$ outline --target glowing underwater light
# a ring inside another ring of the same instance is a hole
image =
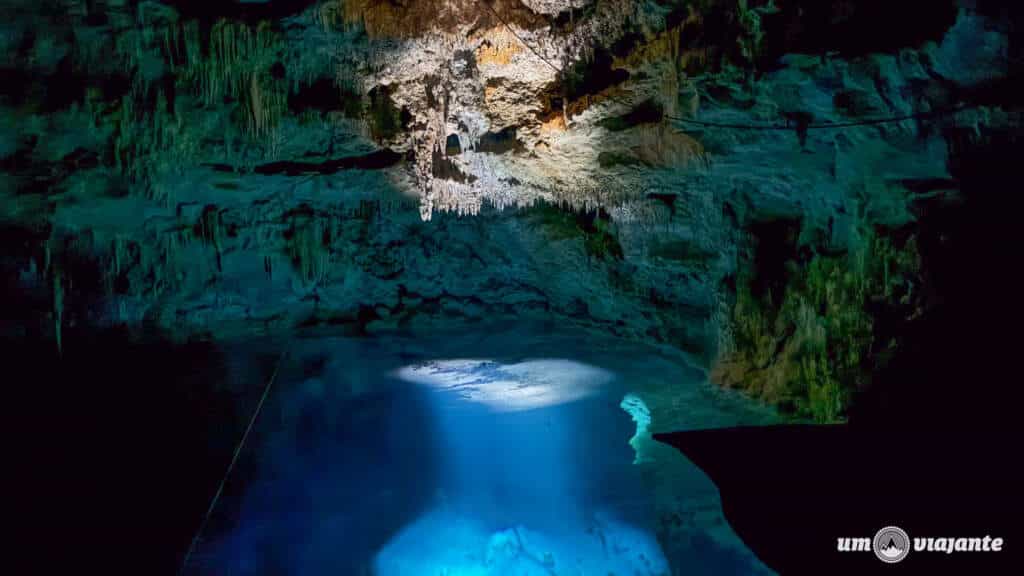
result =
[[[496,411],[509,412],[529,410],[568,403],[593,395],[614,378],[612,373],[596,367],[565,359],[539,359],[507,364],[485,359],[451,359],[428,362],[399,369],[395,375],[406,381],[453,393],[463,400],[484,405]]]
[[[506,363],[488,359],[442,359],[400,368],[394,376],[435,391],[427,405],[434,409],[438,447],[438,482],[441,498],[398,532],[374,555],[373,572],[379,576],[399,576],[415,574],[457,576],[550,576],[558,574],[633,574],[648,576],[667,574],[670,568],[653,533],[622,518],[613,508],[590,500],[590,496],[612,486],[603,475],[595,475],[594,450],[587,451],[587,441],[603,430],[606,418],[621,416],[609,403],[570,403],[610,393],[613,372],[567,359],[535,359]],[[643,403],[637,399],[627,409],[637,422],[637,433],[642,435]],[[601,450],[599,458],[626,457],[621,464],[629,468],[628,452]]]

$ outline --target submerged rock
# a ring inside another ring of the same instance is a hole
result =
[[[641,398],[633,394],[626,394],[619,406],[631,416],[636,425],[636,430],[629,442],[633,448],[635,453],[634,464],[639,464],[651,461],[650,457],[646,456],[641,453],[642,448],[645,442],[651,440],[650,431],[651,418],[649,409]]]

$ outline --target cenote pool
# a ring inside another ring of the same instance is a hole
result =
[[[186,574],[321,574],[394,576],[747,574],[768,572],[724,523],[715,486],[677,451],[649,440],[648,432],[771,422],[773,413],[711,386],[679,354],[580,333],[496,328],[473,334],[433,334],[433,338],[350,338],[319,334],[288,342],[274,383],[225,487],[185,567]],[[252,397],[251,382],[242,395]]]

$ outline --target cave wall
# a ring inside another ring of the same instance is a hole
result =
[[[184,340],[285,332],[323,324],[358,335],[524,316],[568,323],[685,350],[717,380],[812,419],[838,420],[875,365],[834,357],[894,354],[877,332],[881,317],[897,326],[928,308],[928,285],[919,261],[921,203],[957,199],[962,184],[949,150],[973,135],[1020,126],[1009,86],[1016,38],[1004,15],[981,3],[738,1],[642,1],[458,2],[96,2],[7,0],[0,100],[0,229],[3,235],[4,337],[48,339],[62,350],[94,330],[112,326]]]

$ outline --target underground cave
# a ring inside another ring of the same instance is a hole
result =
[[[490,575],[867,574],[890,567],[870,554],[838,554],[835,544],[897,524],[913,536],[1000,537],[1006,546],[994,554],[909,554],[896,560],[907,573],[997,572],[1018,546],[1008,509],[1020,483],[1007,454],[1015,423],[1015,288],[1021,113],[1021,7],[996,0],[4,0],[0,91],[0,276],[0,336],[20,444],[15,451],[19,540],[41,574],[87,569],[134,574]]]

